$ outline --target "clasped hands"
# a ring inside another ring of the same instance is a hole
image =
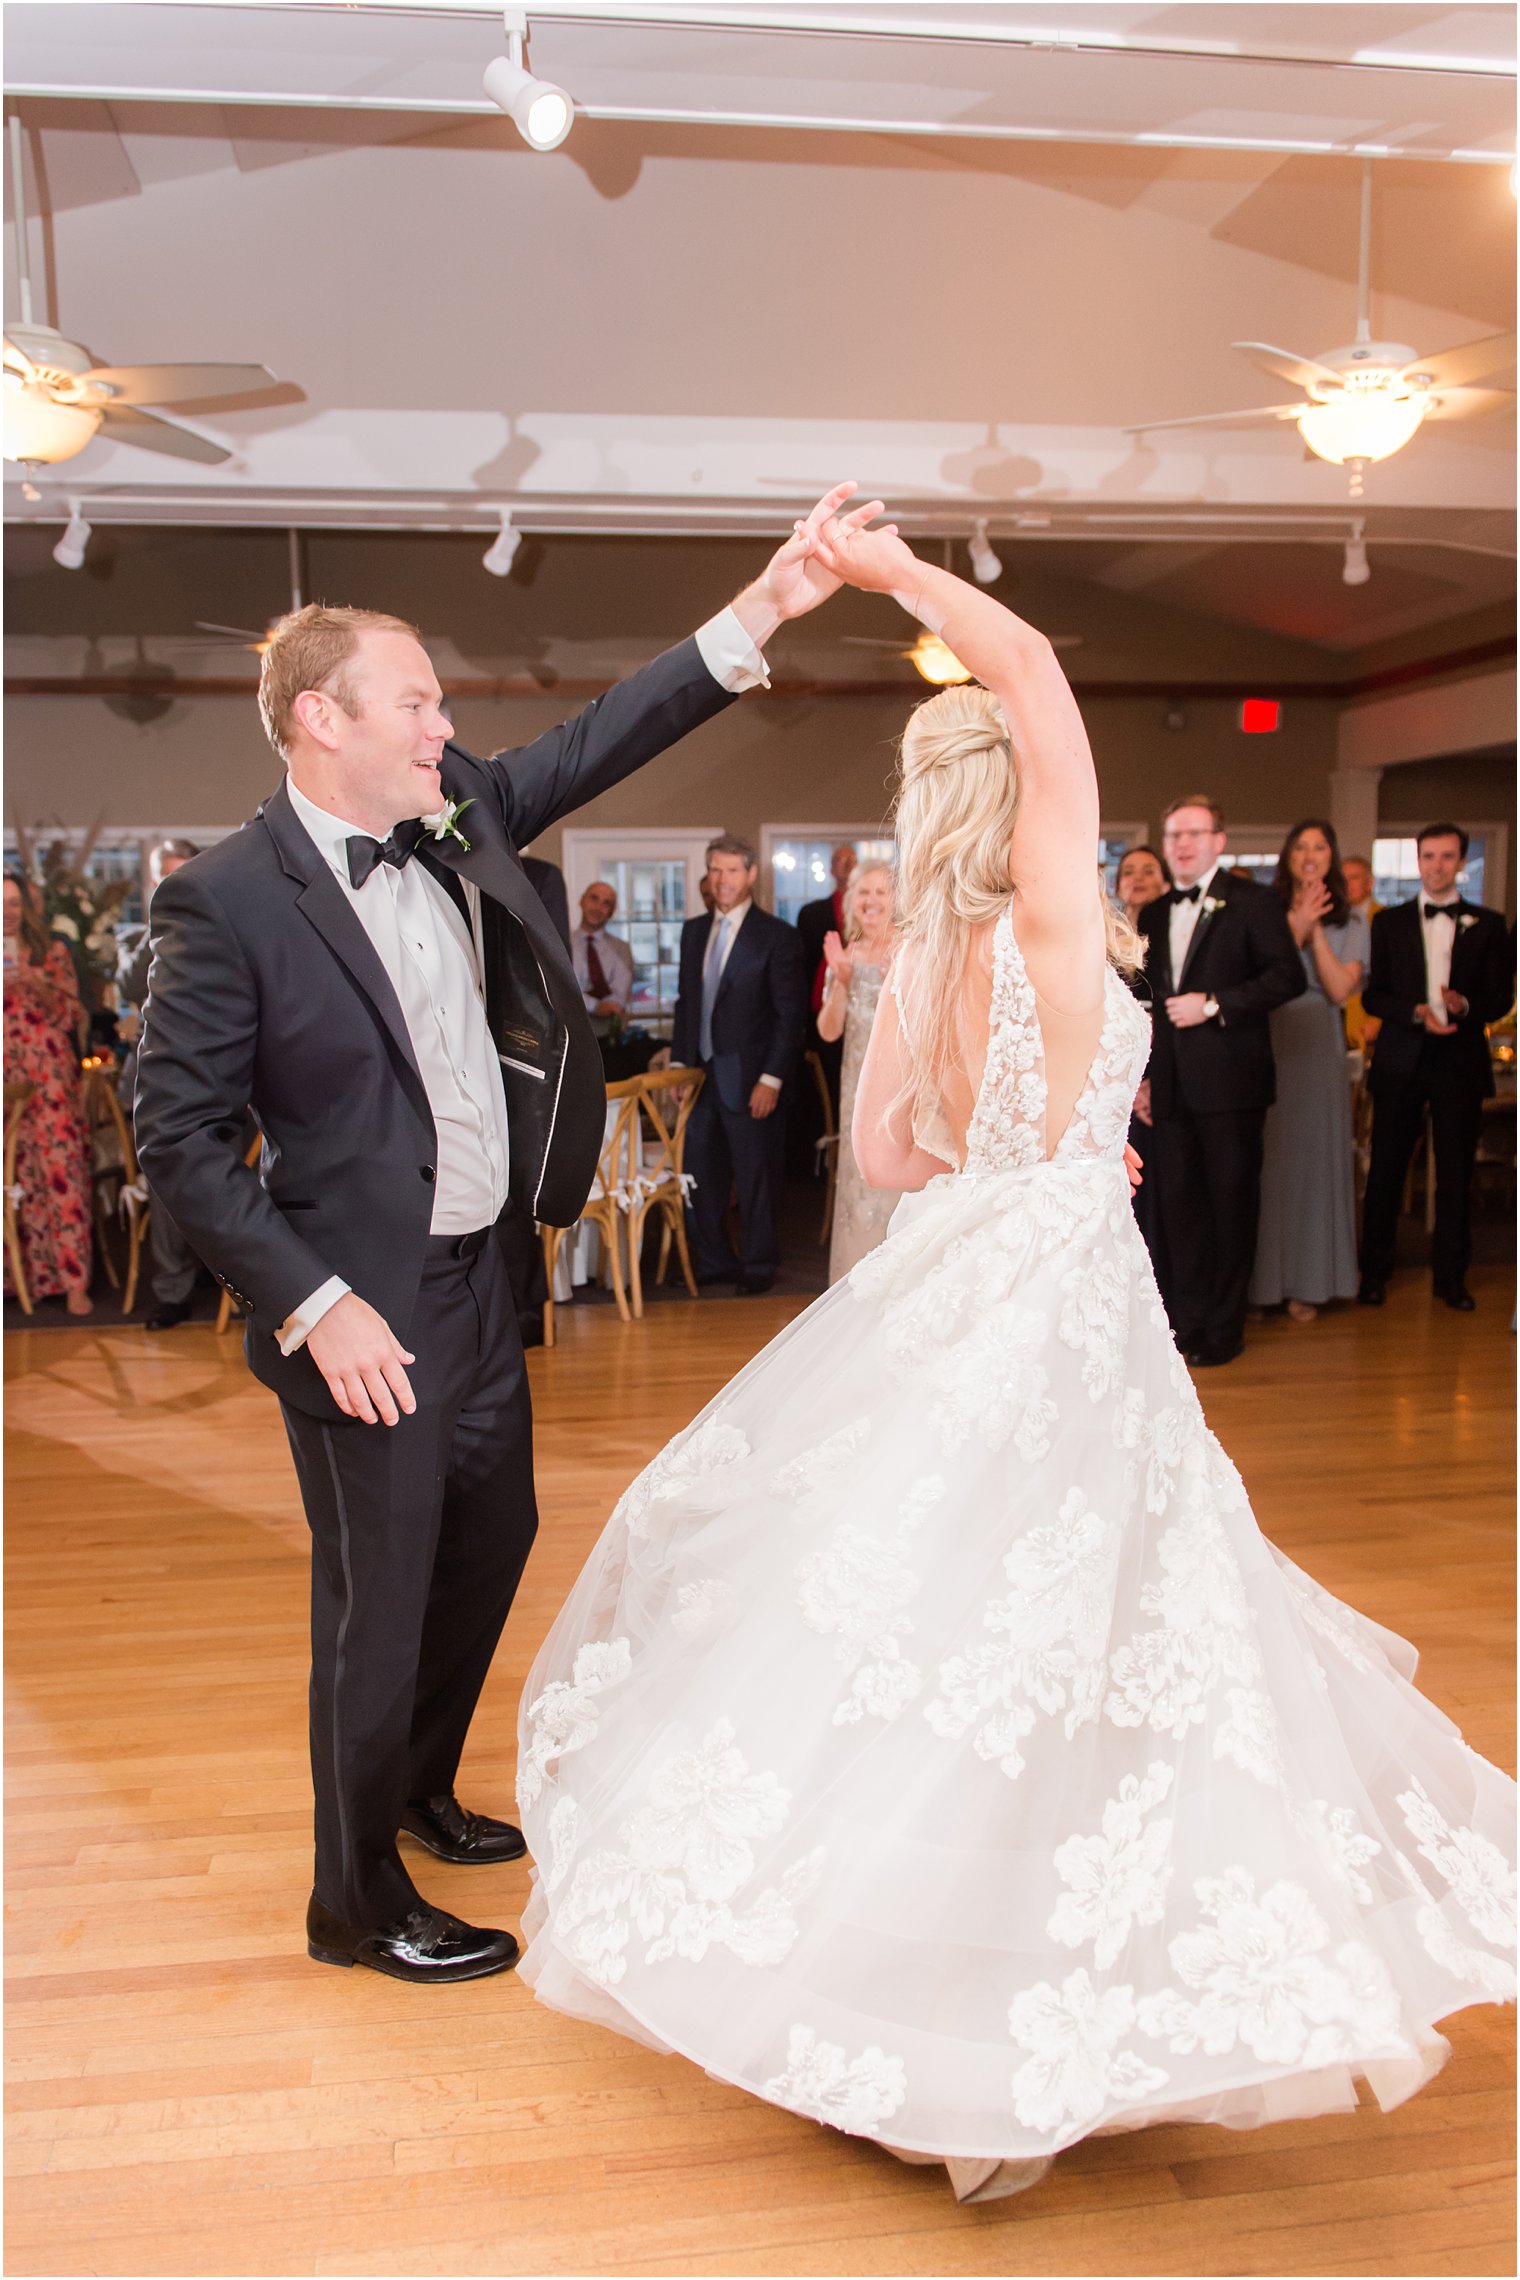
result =
[[[1448,986],[1442,989],[1442,1009],[1438,1010],[1432,1003],[1421,1004],[1415,1008],[1415,1020],[1431,1034],[1443,1036],[1455,1035],[1459,1020],[1470,1011],[1469,1000]]]

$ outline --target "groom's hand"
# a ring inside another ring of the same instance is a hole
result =
[[[403,1365],[414,1362],[416,1357],[401,1347],[382,1316],[354,1292],[340,1297],[322,1316],[308,1338],[307,1347],[343,1414],[367,1423],[379,1421],[395,1427],[400,1413],[413,1414],[417,1406]]]
[[[757,646],[762,646],[781,623],[807,613],[836,592],[843,581],[820,560],[817,550],[823,534],[847,537],[884,511],[881,501],[873,501],[840,518],[839,511],[859,487],[851,481],[836,486],[819,501],[805,521],[799,521],[758,580],[736,597],[732,608]]]

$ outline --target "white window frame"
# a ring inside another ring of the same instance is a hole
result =
[[[1509,828],[1506,822],[1488,822],[1457,817],[1453,819],[1470,839],[1481,837],[1485,843],[1484,893],[1489,899],[1485,907],[1502,910],[1504,902],[1504,883],[1507,877]],[[1423,825],[1415,823],[1407,825],[1379,819],[1373,834],[1374,841],[1394,839],[1414,840]],[[1417,889],[1417,879],[1410,882],[1412,900]]]
[[[688,827],[581,827],[567,827],[562,834],[562,868],[565,875],[572,927],[578,923],[580,896],[601,877],[604,862],[645,860],[684,861],[686,872],[685,916],[699,915],[703,909],[698,883],[706,868],[706,847],[722,833],[723,826],[695,829]]]

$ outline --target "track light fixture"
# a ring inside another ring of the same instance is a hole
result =
[[[1368,559],[1365,538],[1365,520],[1358,517],[1353,523],[1352,535],[1346,540],[1342,575],[1343,583],[1349,586],[1359,586],[1368,583],[1372,574]]]
[[[969,550],[971,565],[977,582],[985,586],[995,583],[1002,573],[1003,565],[989,542],[987,518],[978,518],[974,524]]]
[[[499,533],[483,557],[483,567],[495,577],[506,577],[509,573],[515,556],[521,542],[522,533],[514,527],[510,510],[502,509],[501,514],[501,525]]]
[[[494,59],[485,69],[484,92],[512,119],[524,141],[535,150],[546,152],[556,149],[567,139],[574,117],[574,105],[568,94],[557,86],[533,76],[526,68],[526,10],[510,9],[503,13],[508,55]]]
[[[53,559],[62,567],[69,570],[77,570],[83,567],[92,528],[76,501],[69,502],[69,520],[62,536],[53,550]]]

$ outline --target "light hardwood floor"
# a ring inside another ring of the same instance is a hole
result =
[[[513,1976],[431,1993],[307,1962],[300,1923],[309,1879],[309,1797],[304,1756],[306,1539],[275,1403],[246,1376],[235,1338],[86,1331],[17,1332],[6,1339],[9,1450],[8,2263],[9,2274],[1493,2274],[1514,2272],[1513,2047],[1509,2015],[1481,2007],[1453,2019],[1450,2067],[1410,2105],[1248,2133],[1176,2128],[1097,2140],[1070,2152],[1029,2198],[961,2211],[939,2178],[721,2087],[690,2067],[538,2008]],[[1303,1331],[1278,1321],[1255,1333],[1245,1360],[1201,1381],[1209,1419],[1242,1469],[1264,1528],[1323,1584],[1421,1646],[1424,1685],[1486,1756],[1513,1765],[1513,1276],[1478,1272],[1479,1314],[1453,1317],[1407,1277],[1380,1316],[1348,1310]],[[509,1809],[516,1701],[528,1661],[613,1501],[636,1469],[795,1308],[708,1298],[660,1304],[627,1328],[606,1308],[566,1308],[555,1352],[533,1356],[544,1531],[473,1734],[460,1791],[479,1806]],[[524,1868],[474,1873],[423,1862],[428,1894],[478,1921],[515,1923],[527,1888]]]

